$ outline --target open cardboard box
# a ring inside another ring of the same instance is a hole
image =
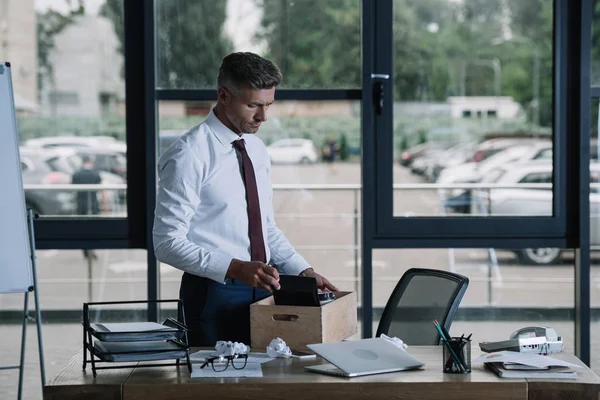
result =
[[[308,351],[307,344],[316,343],[335,342],[343,340],[351,336],[357,332],[357,301],[355,292],[335,292],[335,300],[320,307],[288,306],[281,306],[275,305],[273,295],[250,305],[251,346],[254,351],[264,351],[271,340],[278,337],[284,340],[291,350]]]

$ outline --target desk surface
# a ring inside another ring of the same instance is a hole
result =
[[[557,380],[537,381],[525,379],[503,379],[480,365],[473,366],[472,373],[462,375],[444,374],[441,370],[442,349],[438,346],[410,346],[409,351],[426,364],[424,370],[408,371],[360,377],[350,379],[305,372],[303,366],[323,363],[323,360],[278,359],[262,365],[263,378],[190,378],[186,365],[178,367],[145,367],[98,370],[96,379],[92,378],[91,365],[83,372],[81,352],[72,359],[59,375],[50,380],[44,389],[44,400],[66,399],[127,400],[157,399],[188,400],[204,397],[214,399],[256,399],[265,400],[285,397],[290,400],[322,398],[347,400],[371,398],[418,399],[546,399],[600,399],[600,378],[573,355],[561,353],[558,357],[583,366],[577,369],[578,376],[577,380]],[[473,359],[479,354],[474,352]]]

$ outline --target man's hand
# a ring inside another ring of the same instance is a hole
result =
[[[225,277],[242,281],[242,282],[247,285],[258,288],[262,288],[271,292],[273,289],[278,290],[280,289],[278,271],[273,267],[258,261],[244,261],[233,259],[230,264]]]
[[[325,291],[339,291],[337,287],[336,287],[328,281],[328,279],[317,273],[311,268],[309,268],[300,273],[300,276],[307,276],[316,278],[317,282],[317,285],[318,289]]]

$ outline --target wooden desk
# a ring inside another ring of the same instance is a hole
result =
[[[409,351],[426,364],[424,370],[420,370],[368,376],[349,379],[305,372],[304,366],[325,362],[321,360],[278,359],[262,365],[264,378],[215,378],[191,379],[186,367],[167,367],[99,370],[97,378],[93,380],[91,370],[81,371],[81,353],[74,357],[60,374],[49,382],[44,389],[44,400],[66,399],[139,400],[153,399],[189,400],[201,398],[222,399],[315,399],[326,398],[330,400],[381,399],[487,399],[495,400],[506,399],[600,399],[600,379],[587,367],[579,368],[577,380],[532,381],[524,379],[502,379],[482,366],[474,366],[472,373],[461,375],[444,374],[441,370],[441,346],[411,346]],[[563,353],[560,357],[572,362],[583,365],[575,356]],[[474,351],[473,359],[479,354]]]
[[[104,370],[99,370],[96,378],[93,377],[91,365],[87,365],[86,371],[82,370],[83,354],[82,350],[74,356],[57,376],[52,378],[44,387],[43,392],[43,396],[44,400],[74,400],[83,399],[106,400],[122,400],[122,388],[130,374],[133,372],[134,368],[124,368]]]

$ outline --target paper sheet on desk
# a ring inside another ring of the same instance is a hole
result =
[[[226,370],[219,372],[215,372],[210,365],[202,369],[199,367],[203,364],[193,364],[192,369],[191,378],[211,378],[215,377],[219,378],[234,377],[263,377],[261,363],[247,363],[246,367],[238,370],[229,366]]]
[[[250,352],[247,360],[247,364],[260,364],[268,362],[275,358],[270,357],[265,353],[254,352]],[[217,352],[213,350],[200,350],[200,351],[190,354],[190,360],[193,362],[203,362],[208,357],[217,356]]]
[[[501,351],[481,355],[478,359],[473,360],[473,364],[493,362],[502,363],[517,363],[540,368],[561,366],[568,367],[581,367],[578,365],[574,364],[549,356],[530,353],[525,353],[509,351]]]

